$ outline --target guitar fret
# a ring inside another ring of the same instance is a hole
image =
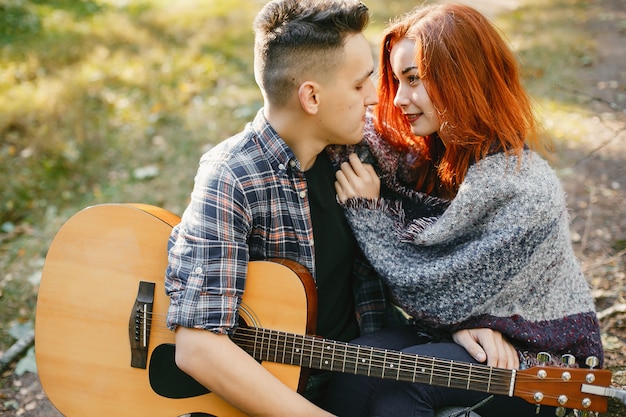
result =
[[[264,347],[265,351],[265,360],[270,360],[271,356],[270,350],[271,348],[271,334],[267,329],[264,333],[264,342],[266,343]]]
[[[282,336],[282,341],[281,343],[282,349],[280,349],[282,352],[282,358],[281,363],[285,363],[286,345],[287,336],[285,335]],[[279,333],[278,336],[279,338],[281,335],[281,333]]]
[[[381,373],[382,371],[382,378],[385,378],[385,373],[387,366],[387,350],[385,350],[383,354],[383,363]]]
[[[342,365],[341,372],[344,373],[346,372],[347,352],[347,346],[346,344],[342,344],[343,351],[343,355],[342,360],[341,359]]]
[[[287,334],[283,332],[279,332],[278,335],[281,341],[280,344],[280,353],[282,357],[282,358],[279,363],[286,363],[288,351],[288,341],[290,340],[290,336]]]
[[[342,344],[343,348],[343,361],[342,372],[356,374],[356,371],[358,360],[358,347],[354,346],[350,346],[346,343]],[[353,353],[357,353],[356,355]]]
[[[398,354],[397,373],[397,380],[402,381],[406,381],[408,382],[414,380],[416,372],[416,368],[412,360],[412,355],[401,352]]]
[[[309,368],[312,368],[313,362],[313,356],[311,353],[309,356]],[[314,337],[312,340],[311,347],[312,351],[316,350],[315,349],[315,343],[316,341]]]
[[[396,382],[399,378],[400,380],[400,362],[402,359],[402,354],[401,352],[398,356],[398,362],[395,364],[393,364],[392,362],[391,367],[396,369]]]
[[[257,349],[258,343],[258,332],[255,332],[254,335],[254,342],[252,351],[251,355],[256,358],[258,357]]]
[[[397,363],[395,364],[396,374],[396,378],[394,379],[399,380],[400,378],[400,374],[402,357],[402,353],[401,353],[397,355]],[[392,366],[393,367],[394,367],[393,363]]]
[[[298,337],[294,338],[294,347],[296,355],[298,359],[298,362],[299,366],[302,366],[302,362],[303,358],[302,351],[304,344],[305,340],[304,337]],[[295,343],[299,341],[299,344]],[[295,364],[295,361],[291,363]]]
[[[294,360],[295,342],[296,338],[295,335],[290,338],[291,343],[289,349],[285,348],[285,351],[289,351],[289,359],[288,363],[293,365],[294,364]]]
[[[331,356],[330,365],[328,369],[331,370],[333,369],[334,362],[335,356],[335,343],[333,342],[334,343],[327,347],[331,352]]]
[[[304,351],[305,340],[303,337],[301,340],[301,345],[299,349],[300,357],[299,365],[302,367],[303,365],[303,360],[304,356],[302,352]]]
[[[364,358],[362,358],[362,351],[365,349],[361,346],[357,346],[357,353],[356,357],[354,373],[357,374],[364,374],[368,376],[370,376],[370,362],[368,361]],[[368,365],[367,372],[363,371],[359,372],[359,368],[364,365]]]
[[[430,377],[429,381],[429,385],[432,385],[433,381],[434,371],[434,360],[432,359],[430,360],[431,366]]]
[[[274,362],[278,362],[278,336],[275,332],[274,335],[276,338],[276,342],[274,345]],[[271,332],[270,335],[270,343],[272,340],[272,333],[274,332]],[[269,347],[268,348],[269,350]]]
[[[262,338],[261,353],[263,360],[269,360],[269,348],[270,344],[267,340],[267,331],[263,330],[262,334]]]

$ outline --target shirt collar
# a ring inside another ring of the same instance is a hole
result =
[[[268,122],[263,113],[263,107],[258,112],[252,123],[252,128],[259,137],[259,145],[263,150],[271,165],[275,171],[285,171],[290,168],[300,171],[301,167],[300,163],[291,149]]]

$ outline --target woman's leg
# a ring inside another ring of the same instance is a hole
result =
[[[328,410],[341,417],[387,417],[407,416],[433,417],[436,410],[449,406],[473,406],[489,396],[485,393],[388,380],[345,374],[333,374],[325,403]],[[354,342],[358,344],[397,350],[418,355],[458,361],[476,363],[474,359],[459,345],[452,343],[429,343],[427,338],[419,335],[411,328],[385,330],[364,336]],[[475,411],[482,417],[525,417],[533,415],[546,416],[554,416],[554,407],[542,407],[539,414],[535,414],[537,410],[535,406],[521,399],[495,395],[493,399]]]
[[[333,373],[328,388],[324,408],[336,415],[342,417],[362,417],[367,416],[372,398],[382,380],[381,379],[349,374]],[[411,326],[386,329],[365,335],[351,342],[355,344],[393,350],[401,350],[406,347],[429,342],[429,337],[418,334]]]
[[[441,387],[424,384],[387,380],[379,384],[373,396],[369,415],[378,417],[405,416],[434,417],[436,410],[449,406],[461,406],[466,407],[471,406],[483,400],[487,395],[483,393]],[[430,343],[407,347],[401,351],[426,357],[433,357],[461,362],[477,363],[462,347],[454,343]],[[480,414],[482,415],[480,410],[475,410]]]
[[[370,416],[383,417],[401,416],[430,417],[435,415],[435,411],[448,406],[458,406],[467,407],[472,406],[486,399],[490,395],[480,392],[420,384],[406,383],[395,381],[386,381],[379,384],[374,396],[370,410]],[[538,411],[536,406],[518,398],[512,398],[507,396],[495,395],[492,399],[475,411],[482,417],[501,417],[505,415],[509,417],[555,416],[555,407],[542,407]],[[462,362],[477,363],[462,346],[453,343],[432,343],[407,347],[404,352],[425,356],[434,357]]]

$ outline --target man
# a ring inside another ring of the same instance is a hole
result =
[[[369,20],[368,9],[358,1],[330,1],[275,0],[265,5],[255,19],[255,77],[264,97],[264,107],[242,133],[225,141],[203,156],[189,205],[170,239],[170,257],[166,286],[172,302],[167,323],[176,330],[177,363],[181,369],[249,415],[321,416],[329,414],[285,386],[228,338],[236,324],[237,310],[245,281],[248,261],[272,258],[289,258],[307,267],[317,281],[319,307],[318,334],[335,339],[349,340],[358,335],[351,281],[352,262],[357,253],[357,247],[334,196],[334,170],[323,149],[330,144],[355,144],[362,139],[366,108],[376,103],[376,93],[371,77],[374,65],[369,44],[362,32]],[[315,254],[313,248],[314,237],[317,244]]]
[[[202,157],[190,203],[170,239],[166,289],[172,299],[167,324],[176,331],[176,361],[179,367],[202,384],[248,415],[297,416],[324,416],[331,415],[317,405],[324,391],[315,385],[323,385],[324,374],[312,376],[305,398],[286,387],[228,337],[235,328],[249,261],[271,258],[287,258],[303,264],[315,278],[318,295],[317,334],[330,339],[349,341],[364,332],[381,328],[385,304],[381,283],[376,279],[354,281],[353,264],[359,251],[336,198],[334,189],[335,171],[324,149],[329,144],[345,145],[358,143],[362,138],[366,108],[378,101],[371,78],[374,66],[369,44],[362,33],[368,22],[368,10],[362,3],[352,0],[272,0],[264,6],[255,19],[255,77],[264,97],[264,107],[242,132],[218,145]],[[467,334],[467,349],[484,355],[483,349],[474,341],[479,336]]]

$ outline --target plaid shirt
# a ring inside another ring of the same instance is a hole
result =
[[[261,110],[252,123],[248,124],[243,132],[221,143],[201,158],[190,203],[183,215],[181,223],[174,228],[168,246],[169,258],[165,286],[171,302],[168,314],[168,325],[172,330],[177,326],[205,329],[220,333],[229,333],[236,327],[239,307],[244,288],[248,261],[275,258],[291,259],[304,265],[315,278],[313,235],[305,176],[295,155],[267,122]],[[383,291],[379,279],[360,261],[355,271],[360,271],[355,280],[355,298],[357,305],[357,315],[362,331],[371,331],[381,327],[385,307]]]

